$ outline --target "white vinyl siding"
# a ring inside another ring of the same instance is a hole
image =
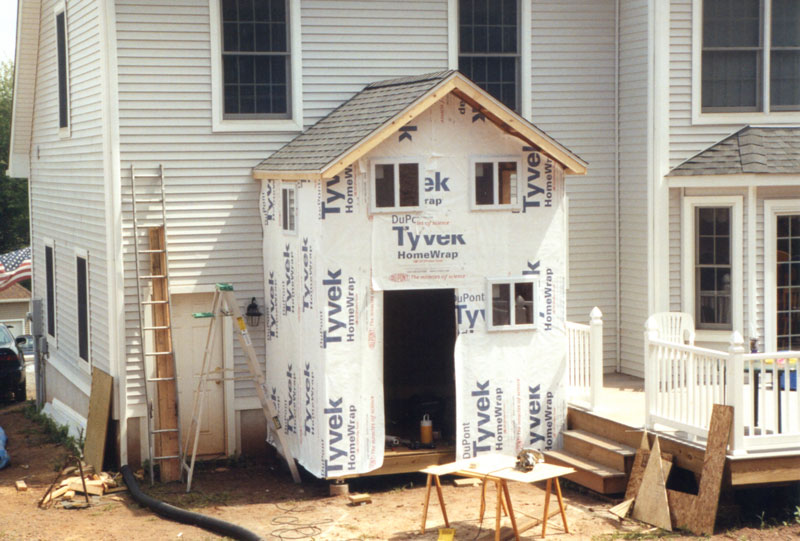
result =
[[[242,308],[254,297],[260,306],[264,305],[262,234],[258,209],[259,184],[252,179],[252,168],[294,137],[297,132],[240,133],[212,133],[210,19],[208,0],[186,0],[177,5],[166,0],[116,0],[116,14],[118,47],[120,147],[123,201],[128,404],[142,404],[143,389],[135,336],[138,326],[129,204],[130,166],[143,173],[153,172],[160,163],[165,169],[171,288],[175,291],[212,286],[218,281],[233,283]],[[301,3],[304,124],[311,125],[369,83],[386,78],[447,69],[447,2],[370,2],[367,10],[364,2],[329,2],[319,1]],[[251,381],[235,382],[237,400],[255,396]],[[264,352],[264,326],[250,330],[257,353]],[[236,375],[245,375],[246,365],[237,341],[234,354]]]
[[[32,128],[30,173],[34,285],[37,296],[45,293],[44,239],[54,241],[57,343],[51,343],[50,362],[81,391],[88,393],[89,376],[76,358],[78,333],[75,248],[80,247],[94,253],[89,270],[90,325],[93,330],[90,355],[94,364],[110,373],[110,357],[108,335],[108,300],[106,248],[107,240],[105,186],[103,171],[103,98],[101,87],[100,55],[103,44],[100,14],[96,0],[69,0],[67,22],[70,95],[70,139],[59,138],[56,36],[53,14],[56,2],[42,2],[39,39],[40,47]],[[85,415],[83,400],[55,383],[50,388],[61,399]]]
[[[604,316],[604,355],[607,370],[613,370],[617,347],[616,316],[616,258],[614,200],[615,153],[614,138],[614,113],[615,3],[611,0],[583,0],[567,4],[558,0],[536,1],[531,5],[531,52],[532,118],[534,123],[589,163],[588,174],[584,177],[566,177],[566,188],[569,199],[569,288],[567,296],[568,320],[586,322],[593,306],[599,306]]]

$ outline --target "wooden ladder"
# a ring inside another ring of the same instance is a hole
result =
[[[140,341],[139,354],[145,382],[144,393],[147,410],[147,421],[150,483],[154,481],[154,464],[158,462],[161,482],[173,481],[180,479],[180,422],[177,387],[177,374],[171,327],[171,305],[169,291],[168,252],[166,237],[166,222],[164,176],[163,166],[159,166],[157,173],[140,174],[131,166],[131,193]],[[154,411],[152,385],[155,389],[158,409],[158,416]],[[146,307],[150,308],[152,322],[146,324]],[[149,298],[145,299],[145,291],[149,289]],[[148,263],[147,269],[142,269],[143,263]]]
[[[200,436],[202,415],[205,404],[209,381],[217,382],[228,379],[249,380],[254,382],[257,395],[268,423],[271,423],[279,444],[279,450],[286,460],[295,483],[301,482],[297,467],[288,447],[285,434],[274,406],[267,395],[265,376],[259,365],[255,351],[231,284],[217,284],[210,312],[193,313],[194,318],[212,318],[205,346],[199,379],[193,401],[192,416],[188,434],[181,451],[181,469],[186,474],[187,492],[191,490],[192,479]],[[233,316],[238,337],[247,362],[249,375],[240,378],[228,377],[216,370],[211,370],[211,358],[220,317]]]

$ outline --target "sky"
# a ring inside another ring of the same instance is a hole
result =
[[[17,0],[0,0],[0,61],[13,60],[14,56],[15,48],[16,20]]]

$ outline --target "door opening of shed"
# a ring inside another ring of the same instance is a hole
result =
[[[456,337],[455,302],[455,289],[426,289],[422,290],[384,291],[384,377],[385,417],[386,435],[411,442],[420,441],[420,422],[426,414],[430,417],[436,449],[451,448],[455,439],[455,384],[454,349]]]

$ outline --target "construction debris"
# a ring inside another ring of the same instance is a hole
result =
[[[457,487],[464,487],[479,486],[484,482],[480,479],[476,478],[458,478],[453,481],[453,484]]]
[[[27,486],[24,480],[17,480],[15,484],[16,485],[16,489],[18,492],[27,491]]]
[[[610,508],[609,511],[612,514],[622,519],[627,517],[634,502],[633,498],[625,500],[624,501]]]
[[[71,501],[79,493],[88,505],[89,495],[96,496],[127,490],[118,481],[119,474],[113,475],[106,472],[100,472],[99,474],[91,473],[92,467],[85,468],[84,475],[80,475],[80,468],[71,467],[61,470],[56,479],[40,501],[40,507],[44,507],[55,502]],[[72,505],[71,507],[76,508],[81,506]],[[61,479],[65,474],[70,476]],[[79,475],[68,475],[76,473]]]
[[[640,487],[636,496],[632,516],[636,519],[668,531],[672,531],[666,487],[666,480],[661,460],[648,460],[642,479]],[[658,437],[656,437],[651,452],[651,457],[660,457],[661,453]]]
[[[361,494],[349,494],[348,497],[350,504],[355,505],[359,505],[372,503],[370,494],[366,493]]]

